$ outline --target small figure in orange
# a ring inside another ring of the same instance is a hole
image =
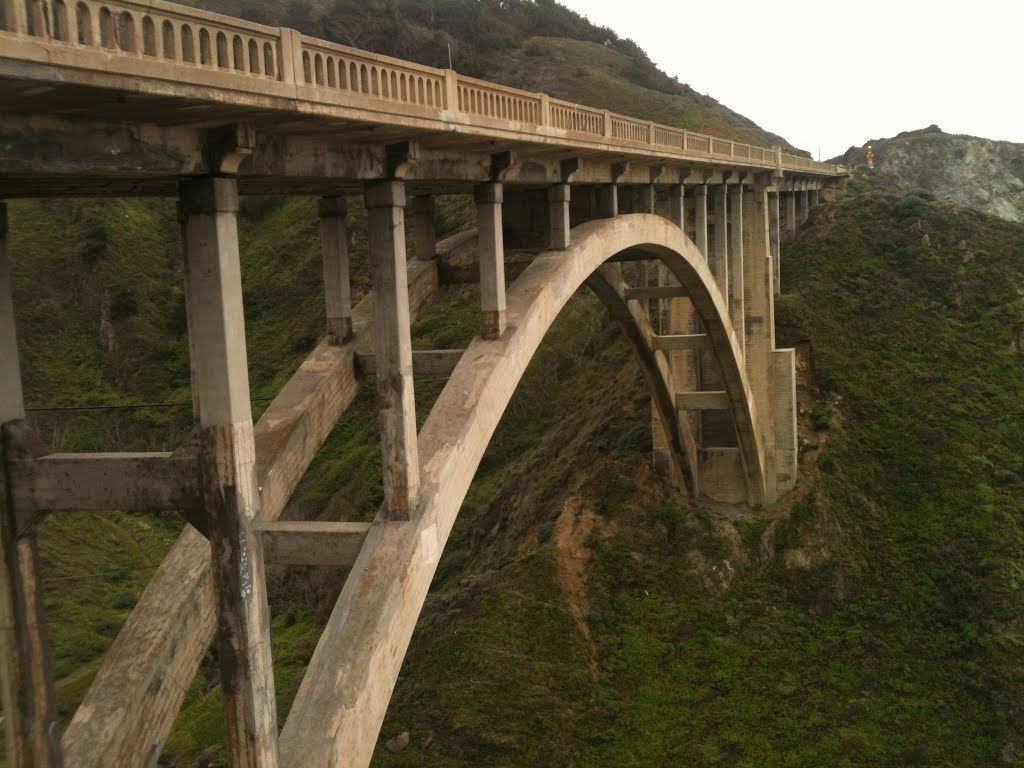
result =
[[[869,145],[867,149],[866,159],[869,170],[874,168],[874,154],[870,145]]]

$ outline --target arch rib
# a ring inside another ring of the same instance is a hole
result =
[[[638,248],[662,260],[688,291],[710,337],[737,421],[737,433],[745,458],[754,502],[763,498],[764,472],[761,448],[749,392],[725,304],[699,252],[678,228],[665,219],[646,213],[584,223],[573,230],[572,245],[566,250],[540,254],[507,293],[508,331],[497,341],[474,340],[461,359],[417,437],[421,459],[421,492],[419,505],[410,521],[375,521],[316,648],[280,738],[282,765],[288,768],[362,768],[369,764],[391,693],[441,553],[483,453],[521,377],[549,327],[574,293],[607,258],[627,248]]]

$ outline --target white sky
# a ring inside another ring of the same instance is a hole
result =
[[[565,5],[638,44],[662,70],[805,150],[825,160],[874,138],[882,138],[937,123],[944,131],[1024,143],[1024,2],[1020,0],[901,0],[850,2],[846,0],[703,0],[671,3],[657,0],[558,0]]]

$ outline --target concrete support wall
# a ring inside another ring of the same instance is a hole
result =
[[[780,193],[776,190],[768,192],[769,218],[769,233],[770,255],[773,264],[774,280],[774,292],[777,297],[781,289],[781,260],[780,237],[780,214],[779,205]]]
[[[24,429],[24,406],[13,309],[13,287],[7,244],[8,221],[6,204],[0,201],[0,362],[0,474],[0,555],[2,562],[0,573],[0,682],[2,689],[8,765],[12,768],[61,768],[62,764],[52,674],[50,665],[37,543],[35,533],[20,533],[17,514],[8,487],[8,463],[15,453],[14,436]]]
[[[436,249],[435,204],[433,197],[428,195],[421,195],[413,197],[411,205],[416,258],[420,260],[428,260],[434,258]]]
[[[373,273],[375,347],[382,444],[385,516],[392,520],[408,520],[417,504],[419,488],[419,468],[415,411],[404,222],[405,192],[403,182],[378,182],[366,186],[365,199],[368,215],[369,241]]]
[[[784,195],[786,205],[785,224],[787,234],[791,237],[795,237],[797,231],[796,192],[786,192]]]
[[[774,276],[770,258],[769,233],[768,188],[763,184],[756,181],[744,194],[744,273],[746,346],[745,367],[757,415],[756,424],[760,431],[765,458],[766,490],[766,503],[773,503],[776,498],[776,449],[772,396],[774,389]]]
[[[808,191],[809,201],[809,207],[816,207],[819,203],[819,191],[816,189],[812,189]]]
[[[548,194],[550,225],[550,233],[549,248],[559,250],[563,250],[569,247],[570,243],[570,184],[556,184],[548,189]]]
[[[772,416],[774,423],[776,441],[777,489],[780,494],[792,489],[796,484],[798,476],[798,454],[795,361],[795,351],[791,349],[776,349],[773,355],[773,363]]]
[[[728,209],[727,200],[729,187],[725,184],[713,185],[712,191],[714,216],[712,247],[712,251],[709,256],[711,267],[720,291],[728,303],[729,292],[729,254]]]
[[[348,234],[346,222],[347,207],[343,197],[326,197],[319,201],[320,230],[325,292],[327,334],[331,343],[336,345],[347,340],[352,335],[352,304],[350,282],[350,265],[348,247]]]
[[[184,220],[186,289],[190,310],[189,345],[195,364],[194,385],[199,406],[199,442],[203,506],[209,519],[212,570],[217,602],[220,671],[225,703],[225,740],[228,762],[233,768],[275,768],[278,764],[278,736],[268,610],[260,536],[255,529],[261,499],[257,486],[254,439],[250,403],[236,214],[238,208],[237,181],[225,178],[204,178],[181,183],[181,212]]]
[[[504,332],[506,324],[506,306],[502,217],[503,188],[500,182],[476,186],[474,193],[477,211],[478,251],[479,256],[482,321],[481,333],[483,338],[491,340],[498,339]]]

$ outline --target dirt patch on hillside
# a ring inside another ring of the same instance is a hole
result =
[[[589,664],[593,678],[597,679],[597,648],[586,619],[590,606],[588,597],[585,569],[591,554],[588,544],[597,526],[602,525],[599,516],[592,510],[584,508],[582,501],[577,494],[571,494],[566,499],[554,530],[557,578],[567,609],[589,646],[591,655]]]

